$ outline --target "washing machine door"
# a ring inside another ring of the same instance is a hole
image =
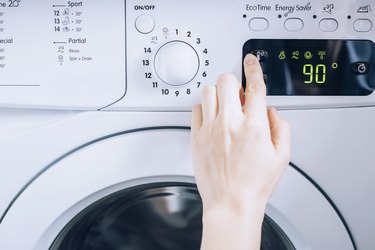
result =
[[[131,131],[127,131],[96,140],[73,150],[52,163],[23,190],[7,212],[0,225],[0,249],[15,250],[21,249],[80,250],[112,249],[117,250],[124,249],[139,250],[200,249],[202,207],[200,197],[194,184],[189,141],[189,130],[182,128],[146,128]],[[289,167],[278,188],[270,200],[263,225],[262,249],[354,249],[349,233],[335,210],[320,191],[298,171]]]

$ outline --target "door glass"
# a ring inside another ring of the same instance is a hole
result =
[[[196,187],[188,184],[174,183],[165,183],[163,184],[153,184],[140,186],[120,191],[101,199],[84,210],[69,223],[58,236],[49,250],[168,250],[200,250],[202,227],[202,203]],[[275,249],[279,250],[290,249],[295,249],[290,240],[275,222],[266,215],[262,230],[261,249]]]

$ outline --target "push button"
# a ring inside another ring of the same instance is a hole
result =
[[[366,62],[357,62],[352,65],[353,72],[356,74],[367,74],[370,70],[370,64]]]
[[[291,31],[294,32],[302,30],[304,26],[304,23],[301,19],[297,18],[289,18],[284,22],[284,26],[287,31]]]
[[[325,18],[320,21],[319,26],[320,30],[324,32],[333,32],[337,30],[338,28],[338,23],[335,19],[331,18]]]
[[[252,53],[250,54],[252,54],[257,57],[258,61],[261,62],[266,61],[268,58],[268,52],[265,50],[254,50],[250,52]]]
[[[155,22],[152,16],[148,15],[140,15],[136,20],[135,26],[138,31],[139,32],[143,34],[147,34],[153,31],[153,30],[155,26]]]
[[[249,28],[254,31],[264,31],[268,29],[269,25],[268,20],[264,18],[254,18],[250,20],[249,24]]]
[[[353,26],[355,31],[360,32],[369,32],[372,28],[372,22],[370,20],[366,19],[358,19],[354,22]]]

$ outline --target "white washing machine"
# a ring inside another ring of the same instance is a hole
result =
[[[375,34],[373,29],[375,4],[370,1],[294,1],[190,1],[105,1],[94,0],[45,2],[41,0],[0,2],[0,160],[0,249],[9,250],[142,249],[199,249],[201,230],[201,202],[194,183],[189,138],[190,112],[192,105],[199,102],[200,89],[206,84],[213,83],[221,72],[231,72],[241,78],[241,60],[249,52],[257,55],[263,67],[268,89],[268,103],[279,108],[282,114],[292,124],[293,140],[292,161],[267,207],[262,236],[262,249],[373,249],[375,245],[373,234],[375,230],[375,200],[373,196],[375,169],[373,155],[375,116]]]

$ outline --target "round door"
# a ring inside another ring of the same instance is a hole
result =
[[[73,150],[54,162],[30,184],[16,200],[2,221],[0,228],[0,249],[39,249],[62,250],[130,249],[139,250],[199,249],[201,233],[201,201],[194,183],[189,140],[189,131],[184,129],[152,128],[124,132],[96,140]],[[313,184],[293,168],[289,167],[268,205],[262,231],[262,249],[355,249],[343,223],[332,206]]]

